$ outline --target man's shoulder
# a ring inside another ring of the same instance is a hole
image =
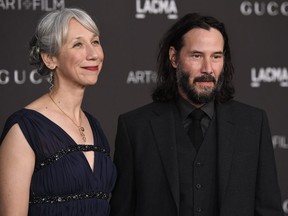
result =
[[[149,103],[134,109],[127,112],[121,114],[120,117],[127,118],[145,118],[152,115],[156,115],[162,113],[166,111],[168,111],[168,112],[172,110],[172,106],[175,104],[171,102],[152,102],[150,103]]]
[[[232,100],[223,104],[220,105],[223,106],[229,107],[235,110],[243,110],[241,111],[245,110],[253,112],[263,112],[263,109],[260,108],[253,105],[252,105],[245,103],[235,100]]]
[[[266,116],[266,111],[263,109],[249,104],[234,100],[231,100],[231,101],[221,104],[219,104],[218,109],[217,108],[219,114],[220,113],[228,116],[237,118],[239,121],[240,119],[244,120],[244,119],[254,120],[258,121],[258,120],[263,118],[263,116]]]

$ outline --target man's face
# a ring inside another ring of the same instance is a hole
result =
[[[176,50],[172,46],[169,51],[169,54],[172,66],[176,69],[177,84],[179,88],[179,94],[185,99],[189,101],[194,105],[199,106],[212,100],[214,97],[216,90],[219,89],[221,84],[218,81],[222,71],[224,63],[224,55],[223,51],[224,47],[224,40],[222,34],[217,30],[213,28],[207,30],[200,28],[194,28],[186,33],[183,38],[183,46],[177,56]]]

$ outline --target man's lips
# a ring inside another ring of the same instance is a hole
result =
[[[208,85],[214,84],[216,83],[216,79],[212,76],[211,75],[207,75],[205,76],[197,77],[194,79],[194,83],[197,83],[198,82],[202,84],[210,84]]]
[[[199,83],[201,85],[210,86],[214,86],[214,82],[212,81],[197,81],[194,83]]]

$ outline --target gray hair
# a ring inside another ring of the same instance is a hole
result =
[[[73,18],[75,19],[83,26],[90,31],[99,36],[99,31],[95,23],[91,17],[84,11],[80,9],[72,8],[63,8],[65,9],[57,10],[53,11],[47,14],[40,20],[36,29],[35,33],[30,42],[29,51],[30,51],[29,58],[30,64],[36,66],[39,74],[44,76],[50,74],[50,69],[46,67],[41,57],[40,53],[43,52],[55,56],[58,54],[61,47],[66,41],[67,37],[69,21]]]

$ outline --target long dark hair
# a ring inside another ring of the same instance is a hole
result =
[[[196,13],[189,13],[176,22],[166,33],[160,42],[159,47],[159,52],[157,60],[157,71],[158,75],[157,80],[157,85],[152,95],[152,100],[159,102],[165,102],[175,100],[179,97],[178,89],[176,79],[176,73],[175,68],[172,67],[169,57],[169,49],[172,45],[178,53],[183,46],[183,36],[189,31],[194,28],[202,28],[208,30],[211,28],[214,28],[221,32],[224,39],[224,65],[223,69],[222,74],[218,79],[222,79],[222,86],[220,90],[216,95],[216,101],[220,102],[224,102],[228,101],[234,97],[235,90],[232,81],[234,72],[234,68],[231,61],[231,56],[230,49],[228,41],[228,36],[226,32],[224,24],[220,22],[214,18],[210,16],[202,16]]]

